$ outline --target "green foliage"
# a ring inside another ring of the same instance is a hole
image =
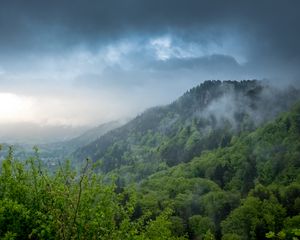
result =
[[[172,223],[168,221],[169,216],[171,215],[171,211],[167,210],[156,218],[155,221],[150,221],[146,227],[145,233],[143,234],[141,239],[145,239],[162,240],[177,240],[184,239],[184,237],[180,237],[174,236],[172,235],[171,226]]]
[[[282,224],[285,216],[285,211],[283,207],[274,199],[264,200],[262,201],[257,198],[249,196],[245,200],[241,206],[230,213],[230,214],[226,220],[222,222],[222,231],[223,235],[230,234],[235,234],[240,236],[244,239],[259,239],[265,236],[268,230],[272,230],[277,231]]]
[[[300,237],[300,227],[299,229],[300,223],[300,215],[298,215],[296,216],[287,218],[284,223],[284,228],[280,231],[277,233],[271,231],[267,233],[266,234],[266,238],[271,239],[285,239],[298,240]]]
[[[204,217],[200,215],[195,215],[189,218],[189,224],[190,232],[193,238],[196,239],[214,239],[215,226],[210,217]]]
[[[131,189],[125,189],[120,193],[116,193],[116,186],[105,184],[101,176],[94,173],[88,160],[79,173],[73,170],[68,162],[60,167],[55,174],[50,174],[44,167],[38,156],[38,152],[36,148],[36,155],[24,163],[14,159],[12,147],[7,157],[2,163],[0,178],[0,239],[69,239],[131,239],[159,239],[160,234],[164,235],[166,239],[185,239],[173,236],[171,229],[170,210],[166,210],[153,219],[148,213],[138,218],[132,218],[136,208],[136,193]]]
[[[195,219],[206,219],[206,223],[210,225],[209,229],[216,239],[262,239],[270,232],[274,232],[275,236],[282,237],[285,233],[285,238],[290,239],[294,236],[292,232],[299,228],[298,216],[300,208],[300,167],[299,160],[300,149],[299,145],[300,137],[299,121],[300,117],[300,103],[289,112],[283,114],[277,119],[253,132],[236,137],[228,147],[205,152],[188,163],[183,163],[152,175],[139,185],[139,203],[143,212],[150,208],[154,214],[158,214],[166,208],[173,208],[174,214],[182,220],[182,224],[191,238],[203,239],[208,227],[204,224],[198,227]]]

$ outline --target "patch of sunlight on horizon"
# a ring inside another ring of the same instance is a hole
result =
[[[34,100],[29,97],[20,96],[13,93],[3,92],[1,93],[0,94],[0,123],[16,122],[25,121],[30,121],[34,119],[33,108]]]

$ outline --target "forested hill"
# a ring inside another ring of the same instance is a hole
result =
[[[155,172],[180,163],[189,161],[195,156],[199,156],[202,151],[226,146],[231,142],[232,136],[237,135],[241,132],[254,130],[257,126],[275,117],[278,113],[288,109],[300,96],[299,91],[292,88],[281,90],[276,89],[262,82],[253,80],[245,81],[207,81],[187,92],[177,100],[169,105],[150,109],[141,114],[124,126],[112,131],[86,146],[78,149],[74,154],[78,162],[88,157],[95,161],[100,160],[101,170],[105,173],[117,170],[119,175],[124,176],[126,180],[140,180]]]
[[[300,238],[300,128],[300,101],[289,112],[281,114],[277,119],[248,134],[244,134],[239,137],[234,137],[227,147],[205,152],[188,163],[183,163],[164,171],[159,172],[150,176],[139,185],[139,214],[150,210],[156,214],[170,207],[174,210],[173,222],[174,232],[180,236],[188,231],[190,239],[216,239],[212,237],[208,238],[212,233],[217,239],[230,240],[271,239],[288,239],[295,240]]]
[[[198,240],[238,240],[275,239],[298,240],[300,235],[300,101],[289,112],[281,114],[278,118],[251,132],[232,137],[228,146],[204,152],[187,163],[182,163],[151,175],[132,186],[120,187],[118,181],[107,184],[102,174],[95,173],[92,165],[87,161],[82,169],[76,173],[68,163],[62,165],[53,173],[44,168],[37,153],[26,161],[20,161],[15,158],[12,149],[3,161],[0,168],[0,238],[20,240],[25,239],[71,239],[140,240],[183,240],[187,239]]]

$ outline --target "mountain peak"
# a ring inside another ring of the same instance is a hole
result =
[[[164,164],[171,166],[190,160],[204,151],[228,145],[232,137],[243,131],[251,131],[261,124],[275,117],[279,113],[285,110],[299,98],[300,94],[292,94],[288,91],[277,90],[257,80],[233,81],[206,81],[188,91],[180,98],[167,106],[151,108],[123,126],[108,133],[86,146],[77,150],[75,154],[77,159],[84,159],[89,156],[93,161],[101,160],[102,164],[102,171],[107,172],[122,169],[125,175],[129,172],[133,172],[138,179],[154,172],[162,168]]]

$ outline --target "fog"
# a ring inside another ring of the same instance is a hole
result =
[[[108,121],[131,118],[150,107],[170,103],[189,89],[208,79],[230,80],[257,79],[268,79],[270,84],[281,88],[291,84],[299,86],[300,41],[299,26],[299,1],[263,1],[251,1],[247,2],[233,1],[188,1],[126,1],[118,2],[106,0],[85,2],[68,0],[45,2],[30,0],[25,3],[2,2],[0,12],[0,101],[0,136],[18,136],[18,126],[36,126],[36,138],[41,139],[48,134],[42,134],[37,129],[58,128],[57,133],[63,128],[62,134],[52,135],[54,139],[68,138],[86,129]],[[16,127],[6,128],[7,124]]]

